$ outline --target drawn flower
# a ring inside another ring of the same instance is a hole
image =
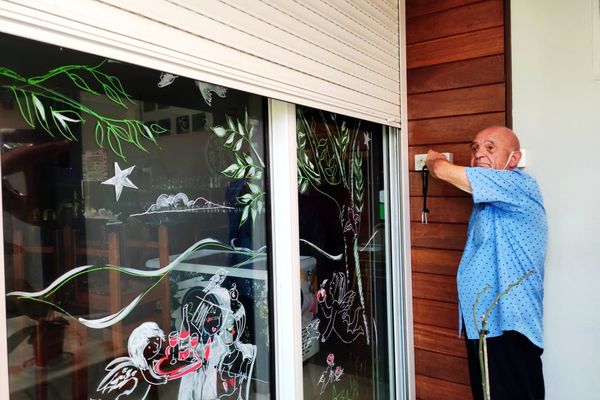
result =
[[[324,288],[320,288],[322,289],[319,289],[316,296],[318,302],[323,302],[326,298],[327,296],[326,291]]]
[[[338,382],[343,374],[344,370],[344,369],[339,366],[338,365],[335,369],[334,373],[335,381]]]
[[[335,357],[333,353],[330,353],[327,357],[327,364],[332,367],[333,367],[334,363],[334,359]]]

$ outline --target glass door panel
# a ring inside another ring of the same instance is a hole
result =
[[[157,398],[172,399],[265,399],[270,397],[269,299],[265,177],[265,98],[172,74],[6,35],[0,35],[0,133],[8,348],[10,394],[13,399]]]
[[[387,399],[393,396],[389,384],[392,355],[391,337],[389,333],[388,266],[386,262],[384,211],[384,158],[383,126],[308,108],[297,107],[297,124],[300,248],[302,293],[301,297],[304,395],[305,399]]]

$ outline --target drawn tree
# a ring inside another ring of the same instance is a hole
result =
[[[346,287],[350,288],[353,278],[358,289],[359,306],[367,344],[370,342],[358,251],[358,241],[360,230],[361,217],[364,207],[364,184],[359,136],[361,132],[360,121],[351,127],[345,120],[339,121],[336,115],[320,113],[318,123],[313,117],[307,117],[302,110],[298,108],[297,115],[298,189],[301,194],[311,188],[334,204],[337,211],[337,217],[342,234],[344,250],[342,259],[345,267]],[[335,197],[345,199],[341,203],[328,192],[335,187],[337,194],[341,191],[343,195]],[[348,324],[354,312],[343,312],[342,317]]]

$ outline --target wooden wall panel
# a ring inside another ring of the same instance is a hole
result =
[[[412,246],[417,247],[424,247],[440,249],[457,250],[463,250],[466,240],[466,224],[443,224],[439,223],[421,224],[412,222],[411,226]]]
[[[439,39],[407,45],[407,69],[462,60],[499,54],[504,53],[504,31],[502,27],[496,27],[479,31],[471,32]]]
[[[411,44],[438,38],[495,27],[503,26],[503,4],[502,0],[489,0],[461,7],[412,18],[407,23],[407,44]]]
[[[469,381],[468,368],[466,359],[423,350],[415,350],[415,366],[417,373],[433,378],[443,379],[448,381],[465,385],[469,385]]]
[[[450,117],[409,121],[408,125],[409,137],[408,137],[410,145],[430,145],[438,143],[469,143],[473,137],[473,133],[481,130],[486,127],[494,125],[504,125],[506,120],[506,114],[502,112],[487,113],[461,116],[450,116]]]
[[[407,108],[408,118],[412,120],[456,115],[475,114],[489,112],[505,111],[505,89],[504,84],[488,85],[419,94],[409,96]],[[430,106],[435,103],[435,107]]]
[[[413,299],[413,306],[414,322],[427,325],[439,326],[444,328],[457,330],[459,317],[457,303],[452,303],[441,301],[418,298]]]
[[[464,337],[458,337],[458,331],[454,329],[448,329],[434,326],[415,323],[414,326],[414,336],[415,348],[435,352],[451,355],[458,357],[466,358],[466,349]]]
[[[420,272],[455,276],[462,255],[462,251],[445,250],[413,247],[411,251],[412,269],[413,272]]]
[[[421,172],[414,171],[414,155],[426,153],[429,148],[442,152],[453,152],[455,165],[468,165],[470,161],[470,143],[476,133],[489,126],[507,124],[507,74],[505,50],[505,1],[499,0],[406,0],[408,120],[410,208],[412,247],[413,307],[417,399],[471,399],[464,339],[457,336],[458,312],[456,286],[456,275],[466,237],[466,230],[472,202],[469,194],[432,178],[429,179],[428,205],[430,209],[428,225],[421,224],[422,192]]]
[[[470,4],[479,2],[481,0],[406,0],[406,10],[407,20],[421,15],[428,14]]]
[[[413,272],[412,277],[412,286],[413,298],[418,299],[416,298],[435,300],[441,301],[449,303],[453,302],[457,303],[457,297],[456,278],[452,276],[429,274]]]
[[[413,69],[407,72],[407,90],[408,94],[412,94],[435,91],[489,84],[504,82],[504,58],[503,54],[485,57]]]
[[[472,398],[470,387],[466,385],[458,384],[421,375],[417,375],[416,383],[417,397],[418,400],[471,400]]]
[[[430,211],[428,218],[428,223],[460,223],[467,224],[471,212],[472,204],[471,198],[465,197],[448,198],[430,197],[428,195],[427,206]],[[413,197],[410,201],[410,217],[412,222],[420,222],[421,218],[423,201],[423,197]]]

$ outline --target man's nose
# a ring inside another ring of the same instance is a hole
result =
[[[485,154],[484,150],[480,148],[481,149],[477,149],[474,154],[474,158],[477,159],[483,157]]]

